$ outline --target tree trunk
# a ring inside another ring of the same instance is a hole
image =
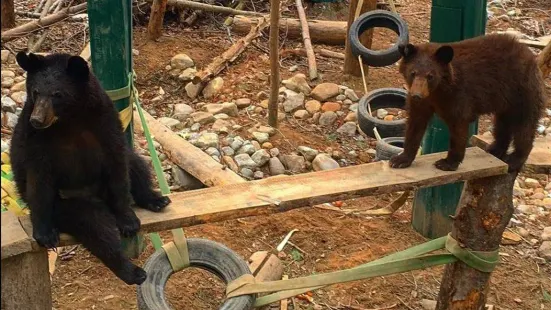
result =
[[[344,74],[350,74],[354,76],[361,76],[361,70],[359,62],[357,57],[352,54],[350,45],[348,39],[346,39],[345,51]],[[359,0],[351,0],[349,11],[348,21],[346,31],[348,34],[348,30],[356,18],[356,13],[357,7]],[[366,48],[371,48],[373,34],[373,30],[371,29],[364,32],[360,37],[360,41]],[[361,9],[359,15],[360,15],[368,11],[374,10],[376,9],[377,1],[375,0],[363,0]],[[364,69],[366,76],[368,73],[368,66],[364,64]]]
[[[148,38],[154,41],[160,38],[162,34],[162,29],[163,21],[167,3],[167,0],[154,0],[152,4],[151,9],[150,19],[148,25]]]
[[[1,29],[9,29],[15,27],[15,17],[14,0],[1,0]]]
[[[278,102],[280,78],[279,65],[279,28],[275,25],[279,25],[280,15],[280,0],[271,0],[270,13],[270,31],[269,36],[270,58],[270,67],[271,71],[270,82],[270,93],[268,107],[268,124],[274,128],[278,128]]]

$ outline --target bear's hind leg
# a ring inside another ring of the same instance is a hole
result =
[[[522,127],[520,126],[515,127],[514,140],[513,139],[514,147],[514,151],[510,155],[506,156],[504,160],[509,166],[508,173],[516,172],[520,172],[530,153],[533,147],[533,142],[535,138],[535,128],[532,126],[523,125]]]
[[[135,203],[140,207],[151,211],[158,212],[167,206],[171,202],[169,198],[153,190],[153,186],[151,174],[146,162],[133,151],[129,151],[129,164],[130,186],[131,193]]]
[[[513,136],[512,128],[511,123],[515,120],[512,117],[504,114],[500,114],[495,116],[494,130],[493,129],[494,142],[489,146],[487,151],[491,154],[499,159],[504,160],[506,155]]]
[[[147,276],[145,271],[141,268],[135,265],[127,258],[123,254],[119,230],[118,230],[115,217],[111,212],[108,206],[99,199],[95,199],[73,198],[75,199],[58,200],[56,203],[56,223],[60,230],[73,236],[117,276],[128,285],[139,284],[143,283]]]

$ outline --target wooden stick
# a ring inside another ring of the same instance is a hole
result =
[[[167,4],[167,0],[153,0],[152,4],[151,9],[150,19],[148,25],[148,39],[155,41],[162,36],[162,26],[165,12]]]
[[[32,21],[23,25],[14,28],[1,33],[1,39],[4,43],[20,37],[24,36],[37,30],[45,28],[50,26],[69,17],[73,14],[81,13],[87,9],[87,4],[85,1],[84,3],[71,7],[65,9],[55,14],[49,15],[41,19]]]
[[[191,8],[191,9],[207,11],[226,14],[231,15],[259,16],[264,16],[265,14],[254,12],[238,10],[231,8],[213,5],[202,3],[186,0],[168,0],[167,5],[182,8]],[[158,0],[145,0],[150,3]]]
[[[259,24],[252,28],[247,36],[241,38],[221,55],[216,57],[206,68],[196,74],[193,80],[193,84],[203,83],[207,82],[213,77],[220,73],[228,64],[233,62],[245,49],[253,40],[260,36],[262,31],[267,28],[269,24],[266,18],[259,18]]]
[[[311,42],[307,20],[305,12],[301,0],[296,0],[296,4],[299,17],[301,23],[302,31],[302,36],[304,43],[304,48],[305,46],[308,62],[309,72],[309,76],[310,80],[314,80],[318,77],[315,57]]]
[[[279,93],[280,75],[279,52],[279,27],[280,11],[280,0],[270,0],[270,32],[269,36],[270,58],[270,67],[271,71],[270,82],[270,93],[268,107],[268,122],[269,126],[276,128],[278,127],[278,107]]]
[[[349,13],[346,34],[354,21],[359,15],[368,11],[376,9],[376,0],[352,0],[350,6],[350,11]],[[345,46],[345,52],[344,73],[353,75],[354,76],[362,76],[362,71],[361,66],[357,58],[353,55],[351,50],[350,43],[346,39]],[[372,42],[373,30],[371,29],[366,31],[360,36],[360,40],[361,44],[368,48],[371,47]],[[368,66],[366,65],[362,67],[366,74],[368,74]]]
[[[48,30],[44,31],[33,46],[29,50],[29,52],[36,52],[40,50],[41,45],[42,45],[50,30],[51,29],[46,29]],[[58,5],[62,3],[63,2],[58,0],[60,2],[51,5],[52,8],[57,5],[56,9],[55,7],[54,9],[54,13],[56,13],[61,9],[61,5]],[[47,3],[46,6],[48,5]]]
[[[538,66],[542,73],[544,78],[548,76],[551,72],[551,41],[549,41],[546,46],[538,56],[537,60],[538,62]]]
[[[318,48],[314,50],[316,54],[317,54],[321,56],[331,58],[344,59],[345,57],[346,56],[342,53],[333,51],[326,49]],[[298,56],[305,57],[307,56],[306,49],[297,48],[295,49],[286,49],[281,51],[281,57],[286,57],[290,55],[294,55]]]

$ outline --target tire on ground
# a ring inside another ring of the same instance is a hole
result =
[[[404,137],[387,137],[377,141],[376,146],[376,160],[390,160],[390,158],[401,153],[403,151],[403,147],[405,139]]]
[[[372,91],[360,99],[358,106],[358,112],[357,114],[359,127],[366,135],[376,139],[373,129],[375,127],[382,138],[387,137],[400,137],[404,135],[406,124],[406,120],[404,119],[388,121],[380,119],[368,113],[368,103],[370,103],[372,111],[383,108],[394,108],[405,109],[407,91],[399,88],[381,88]]]

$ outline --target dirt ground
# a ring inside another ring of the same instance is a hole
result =
[[[300,256],[294,247],[287,245],[281,258],[285,267],[285,274],[294,277],[349,268],[426,241],[411,228],[411,198],[403,208],[390,217],[373,218],[314,208],[306,208],[275,215],[249,218],[186,228],[186,235],[222,242],[246,259],[256,251],[273,249],[290,230],[299,229],[290,240],[303,251]],[[165,69],[173,55],[184,52],[195,61],[197,68],[202,68],[231,45],[228,34],[217,26],[224,18],[210,16],[191,28],[185,28],[168,15],[164,35],[159,42],[147,41],[145,34],[147,24],[138,18],[134,31],[134,48],[139,52],[134,58],[141,98],[147,110],[155,113],[157,117],[169,115],[173,104],[188,103],[183,84],[168,74]],[[424,270],[327,287],[313,292],[311,301],[295,298],[291,309],[348,309],[352,310],[373,309],[422,309],[420,299],[436,299],[443,267]],[[58,259],[52,285],[55,310],[95,309],[137,309],[135,287],[126,285],[84,249],[79,247],[66,260]],[[501,247],[501,263],[492,276],[488,296],[488,304],[496,305],[500,309],[551,309],[551,302],[544,302],[544,291],[551,292],[551,266],[534,257],[534,246],[524,239],[519,245]],[[258,92],[269,90],[269,62],[266,36],[250,47],[221,74],[225,81],[225,89],[212,102],[249,97],[255,102]],[[281,126],[280,131],[270,142],[284,152],[294,150],[299,144],[322,150],[330,147],[346,154],[351,150],[357,150],[359,156],[347,158],[352,165],[372,161],[371,157],[362,153],[366,143],[373,145],[374,140],[358,141],[333,137],[330,133],[343,123],[338,123],[322,131],[307,123],[288,118]],[[167,285],[166,294],[174,309],[215,309],[224,299],[224,284],[213,275],[199,270],[187,270],[174,275]],[[431,2],[427,0],[400,0],[398,10],[408,23],[411,42],[418,43],[428,41]],[[319,58],[317,62],[322,81],[339,83],[355,89],[358,94],[364,94],[361,79],[342,76],[342,60]],[[383,87],[401,87],[403,83],[396,66],[369,69],[368,90]],[[547,0],[524,0],[517,5],[547,30],[551,30],[551,3]],[[347,19],[347,4],[307,4],[309,18],[340,20]],[[530,35],[539,36],[527,20],[492,19],[488,23],[488,32],[515,27]],[[383,205],[399,195],[393,194],[346,201],[344,208],[369,209]],[[281,60],[281,78],[285,79],[295,75],[288,68],[297,64],[300,72],[307,73],[307,59],[294,57]],[[396,35],[386,31],[375,31],[373,48],[383,48],[393,43]],[[245,136],[247,127],[259,121],[265,123],[266,117],[262,114],[253,119],[245,117],[238,120]],[[551,224],[551,218],[542,218],[530,223],[536,231]],[[149,241],[146,250],[136,261],[141,266],[154,251]],[[281,36],[286,48],[302,47],[302,42],[289,40]],[[165,100],[152,102],[160,87],[166,92]],[[486,117],[480,120],[480,133],[487,130],[490,119]],[[344,53],[344,46],[317,46]],[[170,232],[161,232],[164,241],[171,239]],[[62,48],[78,53],[73,44]],[[291,12],[286,12],[287,17],[296,14],[291,7]]]

